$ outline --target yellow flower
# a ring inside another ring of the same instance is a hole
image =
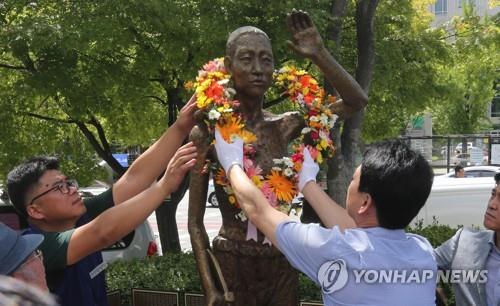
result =
[[[262,184],[261,176],[257,175],[255,175],[251,177],[251,179],[256,186],[260,188]]]
[[[232,204],[236,203],[236,199],[235,196],[232,195],[228,197],[228,199],[231,205]]]
[[[243,129],[242,129],[239,135],[243,140],[245,144],[253,143],[257,141],[257,136],[251,132],[247,130]]]
[[[265,176],[268,182],[270,187],[280,201],[291,202],[295,195],[297,194],[295,186],[290,180],[277,171],[272,170],[270,175]]]

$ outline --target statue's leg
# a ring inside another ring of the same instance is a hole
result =
[[[279,256],[270,259],[270,263],[268,269],[268,275],[272,276],[270,287],[270,297],[268,305],[279,306],[298,305],[299,300],[298,297],[298,271],[290,265],[284,256]]]
[[[253,266],[253,262],[250,262],[248,257],[228,251],[214,250],[214,254],[219,262],[223,274],[229,290],[233,292],[235,298],[235,302],[227,305],[236,306],[260,306],[257,302],[256,297],[255,286],[252,282],[255,274],[255,266]]]

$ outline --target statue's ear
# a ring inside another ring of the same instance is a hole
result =
[[[232,74],[232,61],[230,57],[229,56],[225,56],[224,61],[224,66],[229,73]]]

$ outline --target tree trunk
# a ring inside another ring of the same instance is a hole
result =
[[[158,228],[163,254],[170,252],[179,252],[181,251],[178,231],[176,219],[176,213],[178,205],[184,196],[189,186],[189,177],[187,174],[186,176],[176,192],[172,193],[170,199],[165,200],[163,204],[155,211]],[[168,125],[171,126],[175,121],[177,117],[177,111],[182,107],[182,100],[180,94],[180,87],[166,89],[168,100]]]
[[[186,175],[183,181],[176,192],[172,193],[170,198],[164,201],[162,205],[156,209],[155,213],[157,222],[161,245],[163,254],[170,252],[180,252],[181,250],[177,225],[176,220],[176,211],[179,203],[185,195],[189,185],[189,175]]]
[[[328,161],[327,185],[329,195],[341,205],[345,206],[347,190],[350,181],[355,169],[360,162],[360,143],[361,127],[364,115],[364,108],[350,118],[345,120],[341,129],[340,124],[336,125],[332,133],[332,137],[337,149],[333,158]],[[375,12],[378,4],[378,0],[361,0],[357,2],[355,20],[356,18],[358,60],[355,78],[366,93],[368,94],[372,78],[375,58],[374,41],[374,22]],[[336,44],[340,46],[341,23],[337,22],[332,31],[332,39],[339,42]]]

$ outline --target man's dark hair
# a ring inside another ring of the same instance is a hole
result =
[[[414,151],[406,144],[400,140],[389,140],[370,145],[363,155],[359,187],[359,191],[369,193],[374,201],[378,220],[380,226],[389,229],[402,229],[409,225],[412,220],[423,206],[428,198],[432,185],[434,174],[429,164],[421,154]]]
[[[498,185],[500,182],[500,172],[497,172],[494,176],[495,183]]]
[[[59,162],[56,157],[48,156],[37,156],[23,162],[10,171],[7,177],[7,188],[10,200],[18,211],[24,216],[27,217],[26,206],[26,195],[28,191],[36,185],[43,174],[48,170],[59,170]]]
[[[460,164],[459,164],[455,166],[454,169],[455,175],[457,175],[460,171],[464,169],[464,167]]]

